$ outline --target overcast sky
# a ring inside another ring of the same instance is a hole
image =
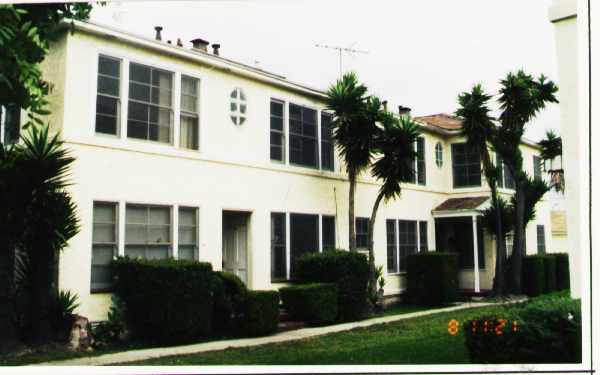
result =
[[[457,95],[480,82],[489,93],[497,92],[499,80],[508,72],[521,68],[535,75],[542,73],[557,81],[557,74],[554,29],[547,16],[550,0],[525,1],[521,0],[397,0],[393,1],[281,0],[191,1],[114,2],[102,7],[96,6],[91,17],[91,21],[107,24],[152,38],[155,24],[164,26],[163,39],[175,40],[179,37],[189,46],[189,40],[199,37],[221,45],[221,55],[283,75],[292,80],[325,90],[339,75],[338,51],[315,47],[315,44],[349,47],[368,53],[343,54],[343,71],[354,70],[374,95],[388,100],[392,109],[400,105],[411,107],[413,116],[456,111]],[[528,126],[527,137],[538,141],[547,129],[559,127],[559,105],[551,105]]]

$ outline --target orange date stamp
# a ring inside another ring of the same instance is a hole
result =
[[[471,333],[476,334],[494,334],[498,336],[504,335],[505,332],[516,333],[518,330],[518,321],[514,320],[498,319],[493,320],[470,320]],[[457,319],[453,319],[449,321],[447,329],[449,334],[455,336],[458,334],[461,324]]]

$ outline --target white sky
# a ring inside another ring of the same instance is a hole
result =
[[[113,2],[103,7],[96,6],[91,17],[92,21],[110,25],[152,38],[155,25],[163,25],[163,40],[181,38],[187,46],[189,40],[199,37],[221,45],[222,56],[253,65],[283,75],[292,80],[325,90],[339,75],[338,51],[314,47],[317,43],[366,50],[367,54],[343,55],[343,70],[354,70],[372,93],[389,102],[389,108],[396,109],[398,104],[411,107],[413,116],[456,111],[457,95],[479,81],[489,93],[495,93],[500,79],[508,72],[521,68],[535,75],[543,73],[557,82],[554,30],[547,16],[550,0],[417,0],[374,1],[336,0],[219,0],[198,0],[194,1]],[[553,105],[544,110],[528,127],[526,137],[538,141],[549,128],[559,129],[559,105]]]

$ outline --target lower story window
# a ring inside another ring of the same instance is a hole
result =
[[[287,277],[287,265],[286,242],[286,217],[285,213],[271,213],[271,280],[285,280]]]
[[[132,258],[153,259],[165,259],[170,255],[171,243],[171,216],[170,207],[163,206],[133,205],[128,204],[126,208],[125,249],[125,255]]]
[[[402,272],[406,271],[406,260],[408,256],[417,253],[417,221],[398,220],[398,227],[399,249],[399,270]]]
[[[295,260],[305,254],[319,251],[319,224],[318,215],[304,214],[294,214],[293,212],[290,216],[290,261],[291,261],[290,276],[292,280],[295,276]]]
[[[369,222],[369,218],[357,217],[355,221],[356,241],[356,249],[368,249],[369,246],[368,241]]]
[[[396,221],[388,219],[386,222],[386,228],[387,250],[387,269],[388,273],[394,273],[398,272],[398,251],[397,242]]]
[[[545,234],[545,229],[544,225],[537,225],[537,250],[538,254],[544,254],[546,253]]]
[[[419,221],[419,251],[421,252],[428,251],[428,225],[427,221]]]
[[[178,228],[178,259],[197,260],[198,256],[197,252],[198,248],[197,235],[198,228],[197,223],[197,209],[186,207],[179,207]]]
[[[335,216],[322,216],[322,247],[323,251],[332,250],[336,249],[336,243],[335,238],[336,240],[335,221]]]
[[[117,207],[116,203],[95,202],[93,206],[93,222],[92,245],[91,278],[91,292],[97,292],[109,290],[111,286],[111,279],[110,264],[116,254],[117,244]]]

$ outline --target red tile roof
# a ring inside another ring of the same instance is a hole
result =
[[[457,210],[474,209],[478,207],[490,198],[488,197],[466,197],[462,198],[452,198],[448,199],[434,209],[434,211],[448,211]]]
[[[413,118],[417,121],[436,127],[447,130],[460,130],[462,127],[462,121],[460,118],[447,114],[441,113],[432,115],[417,117]]]

